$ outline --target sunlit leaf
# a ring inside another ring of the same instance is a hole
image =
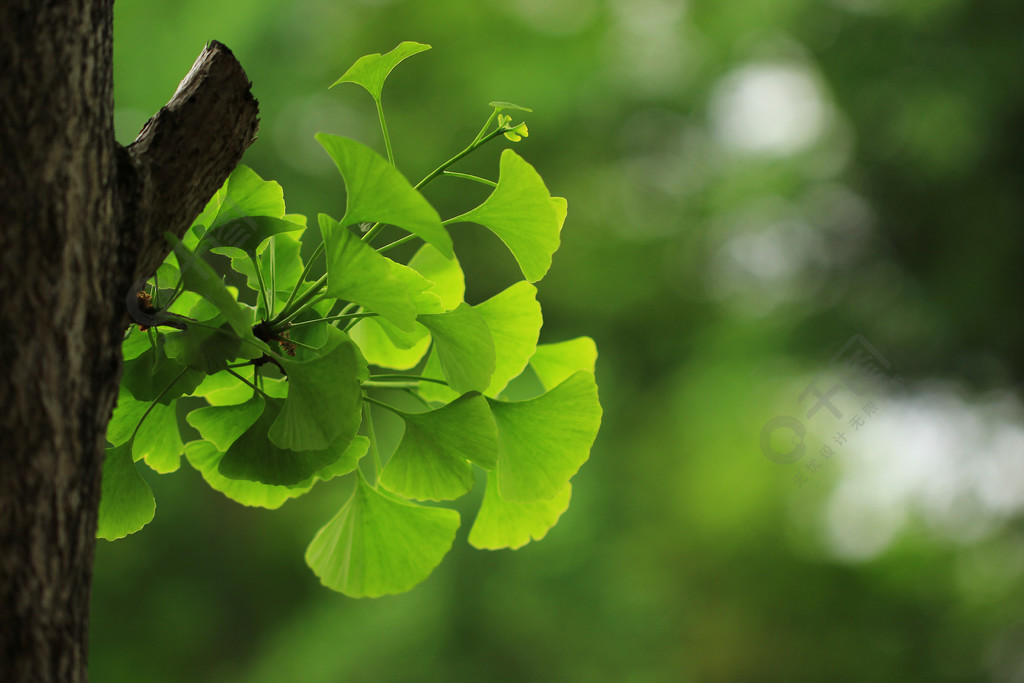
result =
[[[430,345],[429,331],[418,323],[409,331],[401,330],[385,318],[375,317],[359,321],[349,332],[359,346],[368,362],[381,367],[405,370],[413,368],[422,359]],[[447,259],[432,245],[424,244],[407,264],[432,283],[425,293],[438,296],[442,305],[439,312],[452,309],[462,302],[465,290],[464,275],[457,259]]]
[[[206,261],[189,251],[168,232],[168,239],[173,245],[173,249],[178,261],[185,287],[199,294],[216,307],[234,331],[237,336],[259,346],[259,343],[252,334],[253,316],[252,310],[235,299],[211,266]]]
[[[204,209],[205,218],[209,223],[202,223],[203,215],[196,219],[197,224],[206,225],[208,232],[220,226],[242,217],[266,216],[276,218],[283,218],[286,209],[281,186],[276,182],[263,180],[255,171],[244,165],[238,165],[231,174],[216,199],[218,203],[215,217],[209,218],[208,209]]]
[[[431,287],[431,283],[414,270],[382,256],[348,230],[328,216],[321,214],[318,219],[325,239],[328,272],[327,291],[329,296],[356,303],[387,318],[402,330],[410,331],[414,329],[416,316],[429,300],[422,295]],[[439,297],[430,294],[436,302],[437,309],[441,309]]]
[[[129,333],[122,343],[122,357],[125,361],[133,359],[140,355],[152,346],[149,338],[146,332],[140,330],[134,326],[129,329]]]
[[[101,492],[96,537],[108,540],[115,540],[140,530],[153,519],[155,512],[155,499],[149,486],[139,473],[132,459],[130,443],[106,449],[102,473]]]
[[[444,310],[450,310],[462,303],[465,292],[465,277],[457,258],[447,258],[435,247],[429,244],[424,244],[413,256],[407,265],[421,274],[433,284],[427,291],[438,296],[441,300]]]
[[[315,481],[311,478],[302,485],[290,486],[274,486],[251,481],[231,479],[220,474],[218,467],[223,455],[213,443],[197,439],[185,445],[185,454],[190,465],[198,471],[210,487],[242,505],[272,509],[278,508],[288,500],[303,495],[311,489]]]
[[[374,99],[380,101],[383,85],[388,75],[400,62],[413,55],[430,49],[430,45],[409,41],[404,41],[391,51],[385,54],[376,53],[363,56],[356,61],[331,87],[346,82],[358,84],[368,91]]]
[[[599,428],[602,414],[595,381],[591,373],[579,371],[551,390],[535,399],[519,402],[489,401],[497,424],[501,446],[497,469],[499,490],[503,499],[515,502],[529,502],[551,498],[561,492],[588,457]]]
[[[252,358],[260,355],[254,346],[243,343],[222,317],[218,315],[215,319],[189,324],[188,330],[168,332],[165,336],[165,347],[167,355],[182,365],[187,366],[208,375],[224,370],[230,362],[238,358]]]
[[[398,226],[420,237],[426,242],[433,245],[446,257],[454,258],[452,242],[436,211],[399,171],[369,147],[348,138],[319,133],[316,138],[334,161],[344,179],[347,195],[346,213],[340,222],[344,226],[367,222],[378,222]]]
[[[451,311],[440,314],[427,314],[419,316],[419,321],[431,331],[443,374],[451,389],[460,394],[470,391],[484,391],[489,384],[495,368],[495,348],[491,333],[480,313],[467,304],[463,303]]]
[[[231,405],[201,407],[191,411],[186,417],[187,422],[198,431],[203,439],[210,442],[222,452],[226,451],[239,437],[255,423],[265,407],[264,399],[257,395],[244,403]]]
[[[512,150],[506,148],[501,155],[498,185],[484,203],[472,210],[445,223],[474,222],[485,226],[498,236],[510,250],[519,264],[526,279],[533,283],[542,279],[550,267],[553,253],[558,249],[560,242],[560,223],[558,211],[545,184],[535,169]]]
[[[212,405],[217,406],[244,403],[253,397],[254,391],[251,386],[241,381],[229,372],[225,371],[204,378],[200,385],[193,390],[192,395],[205,398]],[[283,379],[274,379],[265,377],[260,379],[263,392],[275,398],[284,398],[287,394],[287,381]]]
[[[468,542],[476,548],[493,550],[504,548],[514,549],[524,546],[532,540],[541,540],[567,509],[571,498],[571,485],[567,485],[563,490],[550,499],[524,503],[509,502],[503,499],[498,490],[498,477],[496,472],[488,472],[487,485],[482,504],[468,536]]]
[[[183,394],[190,393],[202,379],[202,373],[184,366],[167,356],[163,343],[159,342],[157,346],[152,347],[134,359],[125,362],[122,377],[122,384],[136,400],[146,402],[157,400],[165,404],[170,403]]]
[[[598,351],[594,342],[590,337],[580,337],[565,342],[539,345],[530,361],[530,365],[546,390],[552,389],[577,371],[583,370],[594,373]]]
[[[247,506],[276,509],[289,499],[298,497],[309,491],[317,480],[327,480],[354,471],[359,461],[367,453],[369,441],[366,437],[357,436],[338,460],[304,481],[292,486],[278,486],[243,480],[229,479],[220,474],[218,467],[223,455],[213,443],[201,440],[194,441],[185,445],[185,454],[190,464],[199,472],[210,487],[235,501]]]
[[[506,385],[523,371],[537,348],[537,342],[542,324],[541,308],[536,298],[537,289],[527,282],[518,282],[502,292],[474,307],[483,318],[492,335],[496,357],[495,371],[485,392],[489,396],[497,396]]]
[[[280,361],[288,377],[288,394],[279,416],[269,431],[269,438],[280,448],[298,451],[320,451],[340,440],[346,446],[355,435],[361,420],[361,392],[358,378],[359,364],[355,347],[344,333],[333,327],[327,327],[329,338],[320,355],[310,360],[301,361],[286,358]]]
[[[247,215],[229,221],[207,231],[203,245],[208,249],[217,249],[222,251],[226,248],[241,250],[251,258],[255,258],[259,247],[268,239],[278,234],[302,230],[303,226],[287,220],[268,216]]]
[[[366,318],[359,321],[350,331],[351,337],[357,344],[368,362],[377,366],[399,370],[407,370],[416,366],[424,356],[430,344],[429,332],[421,326],[417,326],[422,332],[410,348],[404,348],[395,343],[392,335],[383,326],[388,324],[386,320],[375,318]],[[392,326],[392,331],[400,331]]]
[[[496,113],[500,113],[506,111],[521,111],[531,113],[534,111],[529,108],[512,103],[500,101],[493,101],[488,104],[495,109]]]
[[[136,400],[123,383],[119,389],[117,401],[111,418],[107,426],[106,439],[114,446],[119,446],[130,439],[134,430],[148,407],[150,402]]]
[[[398,447],[381,474],[380,484],[393,492],[418,500],[451,500],[466,494],[473,486],[472,461],[485,468],[495,467],[498,451],[497,429],[486,400],[479,393],[467,394],[437,410],[416,414],[400,413],[405,425],[405,432]]]
[[[137,434],[132,442],[132,456],[135,461],[144,460],[149,467],[159,473],[163,474],[175,471],[180,468],[180,458],[183,452],[183,445],[179,432],[176,411],[176,403],[166,404],[156,403],[140,426]]]
[[[306,551],[305,560],[324,585],[352,597],[371,597],[404,592],[426,579],[450,548],[460,521],[458,512],[448,509],[415,505],[382,491],[374,490],[360,477],[352,496],[335,516],[316,534]]]
[[[342,457],[351,439],[340,438],[324,450],[294,451],[278,447],[268,436],[268,432],[281,412],[284,401],[270,398],[266,403],[264,411],[254,424],[248,429],[228,448],[218,466],[219,473],[228,478],[260,482],[266,484],[289,486],[299,484]]]

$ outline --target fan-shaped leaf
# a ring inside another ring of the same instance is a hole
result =
[[[474,547],[493,550],[503,548],[518,549],[533,540],[541,540],[569,506],[571,495],[571,484],[550,499],[524,503],[515,503],[504,500],[498,492],[497,472],[488,472],[487,485],[482,504],[469,534],[468,541]]]
[[[378,222],[398,226],[420,237],[426,242],[435,246],[447,258],[454,258],[452,242],[436,211],[399,171],[369,147],[348,138],[319,133],[316,138],[335,162],[344,180],[347,193],[346,213],[340,222],[344,227],[363,222]]]
[[[583,370],[594,373],[598,351],[594,342],[590,337],[580,337],[563,342],[539,345],[529,362],[545,390],[550,390],[578,371]]]
[[[498,451],[497,429],[486,400],[479,394],[471,392],[437,410],[417,414],[401,413],[406,428],[400,444],[381,474],[381,485],[398,494],[419,500],[451,500],[462,496],[472,488],[473,480],[471,461],[485,468],[495,467]]]
[[[155,500],[149,486],[138,472],[131,455],[131,445],[126,443],[116,447],[106,449],[103,467],[101,487],[102,493],[99,507],[97,537],[109,540],[116,540],[139,530],[153,519],[155,512]]]
[[[216,307],[239,338],[259,346],[260,342],[254,337],[251,328],[253,321],[252,309],[240,303],[233,297],[214,270],[207,262],[187,249],[169,233],[166,233],[169,241],[173,244],[173,250],[177,258],[184,283],[186,288],[201,295],[205,299]],[[259,348],[269,349],[264,345]]]
[[[359,380],[359,361],[355,347],[344,333],[336,328],[327,326],[328,342],[320,351],[321,355],[306,361],[280,359],[288,378],[288,394],[280,414],[269,431],[269,438],[280,448],[298,451],[322,450],[340,440],[342,448],[349,443],[355,435],[360,423],[361,399]]]
[[[265,406],[263,398],[257,395],[242,404],[203,407],[190,411],[186,417],[187,422],[196,429],[204,440],[212,443],[219,452],[224,452],[244,433],[253,425],[262,413]]]
[[[149,467],[159,473],[163,474],[175,471],[180,468],[180,458],[183,451],[183,444],[180,437],[176,413],[176,403],[166,404],[156,403],[140,426],[132,444],[132,456],[135,461],[144,460]]]
[[[501,446],[497,469],[499,491],[503,499],[514,502],[529,502],[551,498],[559,493],[587,459],[599,428],[602,413],[594,377],[591,373],[579,371],[551,390],[535,399],[519,402],[489,401],[497,424]]]
[[[374,99],[380,101],[383,85],[388,75],[400,62],[413,55],[431,49],[430,45],[409,41],[404,41],[391,51],[385,54],[376,53],[363,56],[356,61],[331,87],[346,82],[358,84],[368,91]]]
[[[284,219],[267,216],[246,215],[219,225],[207,232],[204,241],[205,249],[216,249],[226,253],[226,249],[235,249],[243,252],[251,258],[256,258],[258,249],[266,240],[278,234],[302,230],[304,226]]]
[[[167,356],[162,338],[155,347],[151,347],[134,359],[125,362],[122,377],[122,384],[136,400],[148,403],[155,400],[165,404],[170,403],[183,394],[190,393],[202,380],[202,373],[185,367]]]
[[[282,218],[285,213],[285,205],[282,187],[276,182],[263,180],[255,171],[244,165],[238,165],[195,223],[207,226],[207,232],[238,218],[260,216]],[[216,206],[215,214],[211,209],[211,203]]]
[[[495,368],[495,348],[491,333],[480,313],[467,304],[463,303],[451,311],[445,313],[420,315],[418,319],[431,332],[443,374],[451,389],[459,394],[471,391],[484,391],[489,384]]]
[[[385,317],[402,330],[413,331],[418,312],[443,311],[438,296],[425,293],[432,284],[418,273],[379,254],[351,232],[323,213],[319,217],[326,247],[328,276],[327,293],[331,297],[351,301]]]
[[[450,548],[460,521],[458,511],[415,505],[382,491],[374,490],[360,477],[353,495],[341,509],[314,537],[305,554],[306,562],[325,586],[353,597],[371,597],[404,592],[423,581],[441,561]]]
[[[482,316],[493,337],[496,357],[495,371],[485,392],[489,396],[497,396],[510,380],[518,376],[525,368],[536,349],[542,322],[541,306],[536,299],[537,289],[527,282],[519,282],[491,298],[474,307]]]
[[[366,437],[357,436],[337,461],[317,472],[315,476],[292,486],[278,486],[243,480],[229,479],[220,474],[218,467],[223,455],[214,444],[207,441],[198,440],[185,444],[185,453],[189,462],[203,477],[209,486],[235,501],[247,506],[276,509],[289,499],[298,497],[309,491],[317,480],[327,480],[353,471],[367,451],[369,442]]]
[[[289,486],[299,484],[324,468],[336,462],[344,453],[352,439],[339,438],[327,448],[322,450],[293,451],[278,447],[267,435],[281,411],[283,402],[279,399],[269,399],[262,414],[251,427],[247,430],[228,448],[218,466],[218,471],[227,478],[254,481],[266,484]]]
[[[474,222],[485,226],[497,235],[512,252],[528,281],[535,282],[543,278],[550,267],[553,253],[559,248],[561,225],[557,209],[544,182],[534,168],[512,150],[506,148],[501,155],[498,185],[484,203],[467,213],[447,221],[446,224],[457,222]]]

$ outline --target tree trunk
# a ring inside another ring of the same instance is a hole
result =
[[[137,141],[125,149],[115,142],[112,121],[112,0],[4,0],[0,12],[0,402],[0,681],[86,681],[88,613],[105,432],[116,398],[121,368],[120,342],[127,322],[125,300],[134,300],[134,283],[150,275],[169,251],[163,231],[181,235],[237,163],[256,133],[257,109],[246,76],[228,49],[214,42],[206,48],[170,102],[145,126]]]

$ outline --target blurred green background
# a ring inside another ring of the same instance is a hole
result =
[[[433,576],[409,594],[358,602],[323,589],[301,560],[306,543],[345,500],[345,483],[332,482],[274,512],[242,508],[207,488],[186,463],[174,476],[148,476],[159,501],[156,519],[143,533],[97,547],[90,667],[94,681],[1024,681],[1024,331],[1020,301],[1024,288],[1024,3],[957,0],[405,0],[118,0],[115,10],[115,88],[118,137],[125,144],[172,93],[207,40],[227,43],[245,67],[261,106],[261,137],[243,160],[264,177],[282,183],[290,212],[343,214],[345,192],[334,166],[312,138],[320,130],[382,146],[371,99],[355,85],[326,89],[357,57],[412,39],[435,46],[395,70],[383,94],[399,168],[415,179],[466,145],[498,99],[531,106],[530,136],[516,147],[570,205],[561,249],[540,289],[546,343],[589,334],[597,340],[604,423],[590,461],[576,477],[571,508],[545,539],[517,551],[479,552],[466,545],[472,500],[453,550]],[[517,280],[515,264],[497,240],[465,224],[452,230],[474,304]],[[428,189],[445,216],[476,200],[459,180]],[[495,176],[501,142],[477,154],[458,170]],[[865,384],[836,361],[859,356],[879,380]],[[776,416],[794,418],[779,430],[763,429]]]

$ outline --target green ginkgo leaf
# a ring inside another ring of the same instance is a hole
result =
[[[417,326],[420,331],[419,337],[408,349],[393,340],[395,335],[402,332],[383,319],[374,317],[360,320],[350,331],[352,339],[356,342],[368,363],[381,367],[399,370],[407,370],[416,366],[426,353],[430,345],[429,332],[420,325]],[[391,329],[385,329],[389,324]]]
[[[559,248],[561,223],[556,205],[541,177],[533,167],[512,150],[506,148],[501,154],[499,181],[492,194],[478,207],[445,223],[474,222],[486,227],[496,234],[514,255],[526,279],[531,282],[540,281],[549,270],[554,252]]]
[[[410,369],[417,365],[426,353],[430,345],[429,330],[417,323],[410,332],[401,330],[385,318],[373,317],[361,320],[350,330],[350,334],[361,350],[369,363],[382,367],[404,370]],[[425,293],[438,296],[441,303],[441,312],[452,309],[462,302],[465,291],[464,275],[457,259],[447,259],[432,245],[424,244],[414,255],[407,265],[432,283]]]
[[[133,441],[131,451],[134,461],[144,460],[151,469],[162,474],[173,472],[179,469],[183,446],[178,427],[175,402],[170,404],[154,403],[149,413],[141,424]]]
[[[279,448],[297,451],[322,451],[342,440],[342,448],[349,443],[357,432],[361,419],[361,391],[359,382],[360,366],[356,348],[345,334],[336,328],[327,326],[328,342],[314,359],[302,361],[285,358],[280,360],[288,379],[288,394],[279,415],[267,435]]]
[[[413,269],[397,263],[378,253],[349,230],[326,215],[320,214],[319,219],[324,238],[327,262],[327,294],[332,297],[353,302],[386,318],[402,330],[413,331],[418,313],[443,310],[438,296],[426,293],[432,284]]]
[[[193,391],[191,395],[204,398],[211,405],[216,406],[231,405],[243,403],[253,397],[254,391],[251,386],[243,382],[229,372],[225,371],[212,375],[208,375]],[[285,398],[288,390],[286,379],[280,379],[261,377],[262,389],[263,393],[275,398]]]
[[[489,396],[497,396],[506,385],[523,371],[534,354],[543,320],[540,305],[536,300],[537,289],[527,282],[518,282],[502,292],[474,307],[483,318],[492,335],[496,357],[495,371],[487,388],[484,393]]]
[[[258,216],[282,218],[286,211],[282,187],[276,182],[263,180],[255,171],[244,165],[239,165],[234,170],[225,183],[194,223],[206,226],[208,233],[218,227],[239,218]],[[211,209],[211,205],[216,207],[215,211]]]
[[[408,262],[408,266],[418,272],[433,284],[427,291],[439,297],[444,310],[451,310],[463,302],[465,291],[465,277],[457,258],[446,258],[435,246],[424,243]]]
[[[375,597],[407,591],[427,578],[451,547],[460,522],[459,514],[454,510],[416,505],[370,487],[360,476],[352,496],[332,519],[320,529],[307,548],[305,560],[324,585],[351,597]]]
[[[343,83],[355,83],[366,89],[375,100],[380,101],[383,85],[388,75],[401,62],[412,55],[431,49],[430,45],[409,41],[404,41],[391,51],[385,54],[376,53],[367,55],[360,58],[337,80],[330,87]]]
[[[183,394],[188,394],[200,383],[203,377],[202,373],[184,366],[167,356],[163,340],[159,340],[157,346],[152,347],[134,359],[125,362],[122,377],[122,386],[126,388],[136,400],[145,402],[158,401],[164,404],[170,403]]]
[[[590,337],[580,337],[563,342],[539,345],[530,361],[530,364],[545,390],[550,390],[578,371],[583,370],[594,373],[598,351],[594,342]]]
[[[272,237],[279,234],[303,230],[304,226],[281,218],[247,215],[219,225],[207,232],[203,242],[206,249],[216,249],[218,253],[232,255],[229,250],[237,250],[252,258],[256,258],[259,247]]]
[[[221,315],[213,319],[190,324],[186,331],[174,331],[164,334],[166,354],[180,364],[197,370],[206,375],[213,374],[225,369],[230,362],[237,358],[252,358],[261,355],[254,346],[243,343],[226,322]]]
[[[463,396],[437,410],[417,414],[399,413],[405,423],[405,431],[397,449],[382,472],[380,481],[382,486],[403,496],[419,500],[451,500],[466,494],[473,486],[472,462],[486,468],[493,468],[497,461],[498,449],[497,429],[486,399],[475,392]]]
[[[266,404],[263,412],[256,422],[232,443],[225,453],[218,466],[219,473],[225,477],[275,485],[290,486],[299,484],[324,468],[334,463],[341,458],[352,439],[339,438],[324,450],[294,451],[278,447],[269,437],[268,433],[281,412],[284,401],[277,399],[265,399]]]
[[[602,411],[593,374],[581,370],[538,398],[520,402],[489,401],[497,424],[501,448],[497,468],[499,492],[504,500],[515,502],[530,502],[552,498],[565,488],[571,478],[588,458],[600,425]]]
[[[488,106],[494,107],[495,113],[501,113],[505,111],[521,111],[529,113],[533,113],[532,109],[512,103],[500,101],[491,101]]]
[[[437,212],[395,167],[369,147],[348,138],[319,133],[316,138],[334,161],[344,179],[347,195],[346,213],[340,222],[345,227],[364,222],[378,222],[398,226],[432,244],[447,258],[454,258],[452,241]]]
[[[253,318],[252,309],[237,301],[211,266],[204,260],[187,249],[169,233],[166,233],[178,261],[184,283],[186,288],[201,295],[205,299],[216,307],[238,337],[266,350],[270,350],[255,338],[252,332]]]
[[[289,499],[298,497],[309,491],[318,480],[326,480],[354,471],[359,461],[368,451],[369,440],[362,436],[357,436],[337,461],[319,471],[311,478],[292,486],[278,486],[243,480],[229,479],[220,474],[218,467],[224,454],[211,442],[199,440],[185,444],[185,454],[188,461],[199,472],[210,487],[237,502],[246,506],[276,509]]]
[[[524,503],[509,502],[503,499],[498,490],[497,472],[488,472],[487,485],[482,504],[468,536],[468,542],[476,548],[493,550],[503,548],[516,549],[525,545],[532,540],[541,540],[569,506],[571,495],[571,484],[550,499]]]
[[[146,332],[139,330],[137,327],[133,326],[129,328],[128,334],[122,342],[122,357],[124,361],[134,359],[150,348],[152,344]]]
[[[229,405],[213,405],[192,410],[186,417],[187,422],[198,431],[202,439],[212,443],[220,452],[226,452],[231,445],[257,421],[265,406],[264,399],[257,394],[244,403]]]
[[[315,481],[312,477],[302,484],[293,486],[279,486],[263,484],[258,482],[226,478],[220,473],[217,467],[224,455],[213,443],[202,440],[196,440],[185,445],[185,455],[190,465],[198,471],[210,487],[242,505],[276,510],[288,500],[303,495],[311,489]]]
[[[119,391],[116,405],[107,427],[106,438],[108,442],[114,446],[119,446],[129,440],[143,415],[149,406],[149,402],[136,400],[122,382]]]
[[[285,300],[302,274],[304,265],[301,254],[302,242],[294,232],[277,234],[273,240],[273,250],[267,247],[257,254],[264,279],[264,284],[269,290],[276,287],[279,297],[283,294]],[[243,256],[236,254],[231,259],[231,266],[233,270],[245,276],[247,286],[255,292],[260,292],[260,284],[252,260],[247,255]],[[214,248],[214,252],[221,251]]]
[[[153,519],[155,512],[155,500],[150,487],[139,473],[131,455],[131,445],[126,443],[116,447],[106,449],[102,472],[101,490],[102,494],[100,501],[96,537],[108,540],[115,540],[140,530]]]
[[[462,303],[454,309],[445,313],[420,315],[418,319],[431,332],[443,375],[452,390],[460,394],[471,391],[483,392],[490,383],[495,367],[495,350],[493,338],[481,314],[466,303]]]

